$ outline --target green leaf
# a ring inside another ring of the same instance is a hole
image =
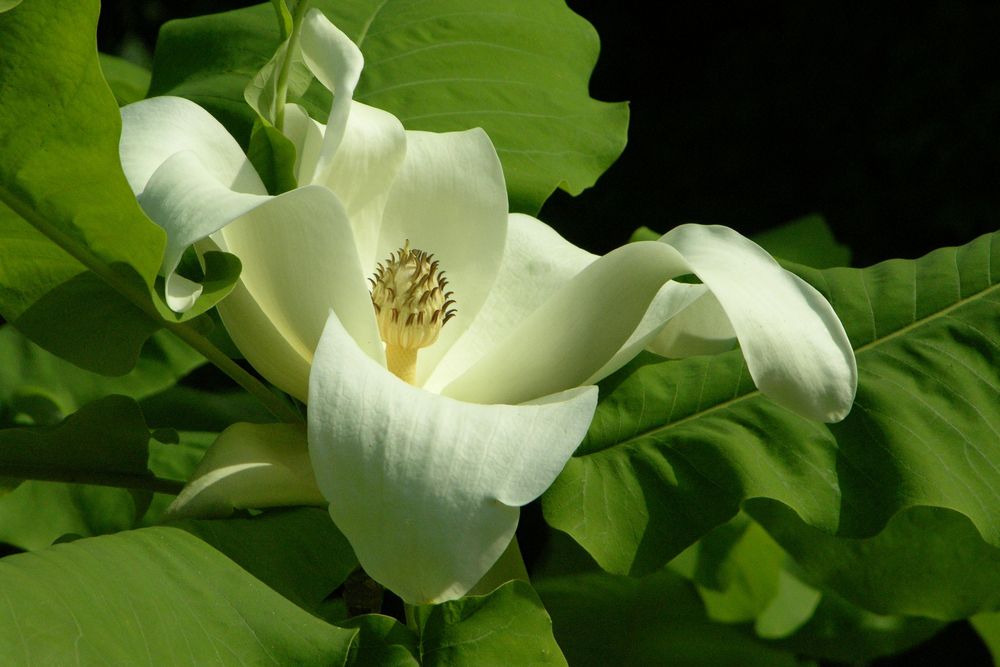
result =
[[[514,0],[485,10],[474,0],[434,0],[417,4],[362,0],[317,0],[314,4],[361,47],[367,63],[354,99],[393,112],[408,129],[444,131],[483,127],[491,137],[503,163],[512,210],[534,213],[557,186],[575,195],[591,185],[624,149],[628,105],[597,102],[588,96],[588,82],[600,44],[593,28],[559,1]],[[254,119],[252,110],[243,103],[244,86],[272,56],[281,40],[270,6],[262,5],[248,9],[168,23],[161,29],[156,50],[150,94],[186,96],[211,111],[244,145]],[[330,95],[314,84],[302,100],[315,118],[325,122]]]
[[[343,665],[356,632],[328,625],[279,595],[206,543],[178,528],[157,527],[60,544],[40,552],[10,556],[0,560],[0,584],[5,604],[0,605],[0,664],[89,664],[98,665],[173,664],[223,665],[244,664]],[[285,567],[297,566],[290,558]]]
[[[141,483],[151,476],[147,468],[149,431],[136,402],[122,396],[110,396],[85,406],[58,426],[17,428],[0,430],[0,475],[17,478],[73,481],[81,479],[91,482],[96,475],[110,482]]]
[[[0,477],[33,480],[0,497],[0,541],[26,549],[42,548],[64,533],[88,535],[112,532],[130,527],[138,510],[149,500],[148,494],[137,496],[123,488],[106,488],[53,482],[92,482],[138,489],[152,487],[154,479],[147,466],[149,432],[136,402],[121,396],[110,396],[86,405],[57,426],[7,429],[0,430]]]
[[[348,542],[335,526],[327,511],[315,507],[291,510],[275,510],[250,518],[234,518],[222,520],[185,520],[170,524],[194,534],[226,555],[243,568],[291,601],[308,611],[315,611],[323,600],[337,588],[359,564]]]
[[[602,384],[602,398],[587,438],[542,500],[548,523],[571,534],[608,572],[639,574],[653,571],[744,506],[807,569],[838,571],[827,583],[854,602],[883,613],[906,613],[930,581],[909,577],[915,562],[903,549],[881,549],[880,603],[859,584],[864,573],[837,569],[838,552],[811,548],[807,561],[790,537],[792,521],[839,540],[867,539],[880,534],[894,516],[913,506],[948,508],[962,517],[916,514],[905,519],[925,527],[908,530],[910,554],[940,554],[934,570],[939,578],[920,613],[936,618],[957,618],[997,607],[995,575],[1000,543],[1000,515],[995,510],[1000,488],[1000,312],[994,267],[1000,260],[1000,246],[990,234],[960,248],[942,248],[917,261],[892,260],[867,269],[794,269],[830,299],[854,345],[861,375],[855,407],[845,421],[828,427],[799,418],[767,400],[754,389],[739,352],[667,362],[646,354]],[[939,548],[934,532],[945,528],[953,539],[950,551]],[[761,508],[781,505],[782,513],[763,515]],[[970,571],[967,558],[985,567]],[[768,499],[751,506],[745,504],[751,498]]]
[[[0,12],[5,12],[19,5],[22,0],[0,0]]]
[[[295,147],[287,137],[275,128],[259,118],[254,124],[247,153],[248,157],[267,188],[270,194],[275,195],[289,191],[297,187],[294,171],[296,155]]]
[[[14,399],[34,395],[50,399],[56,409],[57,421],[88,403],[109,394],[122,394],[138,400],[167,389],[188,373],[204,363],[204,358],[166,331],[157,332],[145,343],[135,368],[126,375],[110,378],[84,370],[49,353],[32,343],[8,324],[0,328],[0,365],[4,370],[0,380],[0,406],[9,406]]]
[[[774,256],[792,262],[816,268],[824,268],[850,265],[851,257],[850,248],[836,241],[824,218],[819,215],[810,215],[771,229],[753,235],[752,239]]]
[[[995,664],[1000,664],[1000,613],[978,615],[969,620],[987,646],[993,658]]]
[[[336,622],[339,627],[355,628],[359,630],[348,664],[353,666],[362,667],[377,665],[381,667],[417,667],[421,664],[417,659],[418,651],[417,638],[411,630],[390,617],[374,614],[367,614]]]
[[[783,649],[770,646],[755,637],[743,627],[716,624],[706,617],[701,601],[690,583],[667,569],[643,578],[631,578],[598,573],[590,573],[535,580],[535,587],[552,616],[556,637],[570,664],[577,666],[631,665],[740,666],[763,666],[798,665],[795,655]]]
[[[99,62],[105,79],[112,91],[119,106],[143,99],[149,87],[151,76],[150,71],[143,67],[123,58],[99,52]]]
[[[514,580],[505,584],[486,596],[471,596],[440,604],[415,607],[413,613],[418,635],[421,664],[427,667],[435,665],[449,665],[508,664],[517,665],[566,664],[561,652],[552,635],[552,622],[534,590],[526,582]]]
[[[0,15],[0,77],[5,89],[0,99],[0,141],[6,152],[0,164],[0,235],[5,239],[0,255],[0,313],[39,345],[85,368],[112,376],[130,371],[146,338],[166,320],[177,320],[156,295],[156,279],[166,235],[142,213],[122,173],[118,153],[120,119],[117,104],[104,79],[93,42],[99,6],[97,0],[69,3],[37,0]],[[187,320],[222,297],[237,276],[238,262],[232,259],[210,263],[209,288]]]

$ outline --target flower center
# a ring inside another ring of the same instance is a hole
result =
[[[372,299],[381,338],[385,343],[388,370],[412,385],[415,379],[417,349],[432,345],[437,339],[441,329],[456,313],[451,291],[445,291],[447,281],[434,256],[417,249],[410,249],[408,239],[402,248],[391,254],[384,263],[378,263],[374,278],[369,278]]]

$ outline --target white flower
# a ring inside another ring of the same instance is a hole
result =
[[[595,382],[620,367],[646,346],[677,356],[737,337],[757,386],[773,400],[807,417],[833,422],[845,416],[853,400],[857,370],[848,340],[832,309],[818,292],[781,268],[758,246],[727,228],[684,225],[655,242],[632,243],[600,258],[580,250],[533,217],[508,213],[502,169],[492,145],[482,130],[441,134],[405,131],[392,115],[350,100],[361,69],[361,54],[340,31],[314,10],[303,25],[302,52],[311,71],[336,94],[327,126],[313,122],[300,107],[288,105],[284,131],[297,147],[299,189],[271,197],[236,143],[206,111],[180,98],[155,98],[123,108],[122,161],[129,181],[148,215],[167,230],[170,241],[163,267],[171,306],[182,311],[197,297],[198,286],[173,273],[183,249],[207,237],[243,261],[241,281],[219,309],[233,339],[255,368],[279,387],[308,403],[308,450],[316,481],[338,527],[350,541],[367,573],[411,603],[435,602],[465,594],[501,555],[514,534],[520,507],[538,497],[556,477],[588,429],[597,401]],[[299,479],[306,462],[294,446],[273,446],[241,427],[174,506],[188,513],[262,504],[262,472],[272,465],[286,480]],[[284,492],[267,489],[266,505],[315,500],[312,485],[296,482]],[[703,285],[678,284],[669,279],[693,272]],[[227,473],[254,472],[242,485]],[[400,294],[420,282],[409,303]],[[240,441],[260,440],[240,454]],[[410,250],[432,253],[438,265]],[[449,282],[437,293],[442,270]]]

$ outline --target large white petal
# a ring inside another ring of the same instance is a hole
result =
[[[723,308],[738,338],[751,375],[760,390],[776,402],[806,417],[827,422],[838,421],[846,415],[852,405],[857,383],[857,368],[852,348],[841,323],[830,305],[818,291],[784,269],[760,247],[729,228],[718,226],[681,225],[659,239],[681,253],[693,272],[707,285]]]
[[[359,346],[371,357],[381,362],[384,357],[366,280],[360,266],[349,221],[336,196],[322,186],[306,186],[280,195],[231,223],[220,233],[226,248],[240,258],[243,264],[241,280],[258,307],[288,341],[309,360],[317,345],[330,309],[335,310]],[[241,348],[249,359],[254,354],[253,350]]]
[[[320,82],[334,94],[333,100],[328,118],[320,157],[308,182],[325,182],[343,138],[349,115],[355,87],[360,77],[364,62],[359,48],[341,31],[336,27],[317,9],[311,9],[307,13],[302,26],[301,41],[302,55],[308,67]]]
[[[443,328],[437,343],[419,352],[416,378],[419,385],[427,378],[439,359],[472,321],[492,288],[502,259],[507,227],[507,197],[501,164],[487,135],[479,128],[470,131],[449,133],[407,132],[406,157],[390,192],[385,208],[377,246],[377,260],[383,260],[409,240],[412,247],[434,254],[449,279],[449,289],[454,291],[458,315]]]
[[[236,218],[271,200],[267,195],[246,194],[234,191],[214,177],[214,173],[194,151],[185,150],[173,154],[164,161],[148,179],[143,190],[137,196],[139,203],[148,216],[167,231],[167,242],[160,270],[166,278],[166,300],[169,307],[176,312],[183,312],[190,308],[201,293],[201,286],[174,274],[185,250],[196,242],[208,237]]]
[[[168,518],[208,518],[229,516],[236,509],[326,504],[316,485],[308,453],[305,428],[290,424],[260,424],[238,423],[226,429],[211,446],[195,470],[190,481],[167,509]]]
[[[631,338],[666,280],[690,271],[682,258],[672,247],[656,242],[639,242],[618,248],[588,266],[558,290],[504,339],[464,373],[446,386],[442,393],[459,399],[483,403],[516,403],[581,384],[605,367]]]
[[[173,154],[184,151],[192,151],[214,180],[235,191],[266,195],[266,189],[237,142],[219,122],[206,111],[191,101],[177,97],[163,96],[140,101],[121,108],[122,130],[119,149],[122,165],[127,179],[135,194],[141,193],[152,175]]]
[[[309,446],[318,485],[330,504],[330,514],[351,543],[366,572],[411,603],[435,602],[460,596],[476,584],[509,544],[518,520],[518,507],[540,495],[554,480],[586,432],[596,406],[596,387],[580,387],[524,406],[464,404],[405,384],[361,352],[332,313],[314,360],[310,382]]]

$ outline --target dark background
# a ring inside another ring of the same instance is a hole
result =
[[[892,257],[916,257],[938,246],[960,244],[998,228],[1000,204],[1000,3],[963,1],[844,3],[803,0],[657,3],[568,0],[571,7],[596,25],[603,48],[590,88],[598,100],[631,100],[629,144],[621,158],[592,189],[575,199],[559,192],[546,204],[540,216],[577,244],[600,253],[622,244],[637,225],[664,231],[682,222],[722,223],[749,234],[813,212],[824,214],[839,240],[853,248],[855,265],[863,266]],[[159,25],[169,18],[189,16],[255,3],[234,1],[104,1],[99,38],[101,50],[148,61]],[[966,623],[959,623],[909,654],[883,664],[915,665],[990,664],[985,649]]]

